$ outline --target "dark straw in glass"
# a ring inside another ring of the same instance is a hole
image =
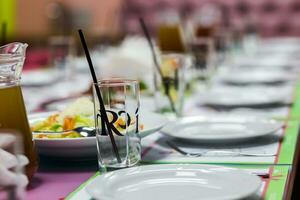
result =
[[[139,22],[145,36],[147,40],[150,47],[154,64],[159,74],[164,87],[165,93],[167,96],[169,100],[171,108],[174,113],[176,113],[176,109],[175,108],[174,103],[170,95],[169,88],[170,80],[165,77],[164,77],[158,62],[156,54],[154,48],[154,46],[151,40],[150,35],[144,20],[142,17],[139,17]]]
[[[121,161],[117,146],[112,132],[108,118],[106,112],[102,97],[99,87],[97,87],[98,81],[97,83],[97,78],[95,72],[92,62],[87,45],[85,41],[84,35],[81,29],[78,30],[78,31],[80,38],[86,57],[90,70],[94,84],[95,90],[99,101],[101,117],[104,121],[104,123],[102,123],[102,131],[103,131],[107,130],[112,144],[113,150],[118,162],[121,163]],[[105,123],[107,128],[106,130],[105,128]]]

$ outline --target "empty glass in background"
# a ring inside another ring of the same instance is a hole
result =
[[[227,31],[226,33],[226,29],[220,29],[222,30],[217,33],[219,34],[216,34],[215,39],[214,46],[216,54],[215,61],[216,67],[219,67],[226,63],[227,61],[230,57],[230,35]]]
[[[73,37],[69,36],[53,36],[49,38],[49,43],[51,58],[51,64],[57,71],[59,76],[65,79],[71,79],[71,77],[73,77],[75,69],[74,68],[73,63],[72,65],[73,58],[75,55],[75,42]]]
[[[114,79],[102,80],[95,86],[99,88],[102,95],[103,101],[109,121],[112,126],[111,130],[113,134],[121,161],[122,162],[118,162],[111,140],[107,132],[102,130],[102,124],[99,100],[95,90],[95,88],[93,93],[94,99],[95,123],[97,134],[96,133],[98,153],[98,159],[100,171],[106,171],[106,169],[114,169],[128,167],[136,165],[141,160],[141,139],[139,135],[139,130],[141,125],[139,122],[139,111],[140,105],[139,96],[140,94],[138,81],[134,80]]]
[[[163,80],[159,73],[156,71],[154,75],[155,95],[155,101],[156,109],[158,112],[174,114],[178,117],[182,116],[183,107],[185,91],[186,87],[186,70],[187,68],[186,63],[186,59],[185,55],[181,54],[173,53],[162,53],[161,58],[160,68],[163,76]]]
[[[213,39],[214,38],[208,38],[204,37],[202,38],[196,38],[190,43],[190,47],[191,53],[193,57],[194,74],[194,78],[202,80],[207,80],[214,70],[216,66],[216,58],[215,43]]]
[[[207,2],[202,6],[198,8],[197,12],[191,16],[192,25],[194,30],[194,35],[193,39],[189,43],[190,49],[194,57],[194,65],[197,70],[197,77],[199,74],[201,79],[206,79],[214,70],[220,64],[225,61],[226,53],[227,55],[226,49],[228,45],[227,36],[225,32],[222,32],[223,29],[222,24],[222,11],[220,6],[213,3]]]

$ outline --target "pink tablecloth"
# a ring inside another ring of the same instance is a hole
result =
[[[55,200],[62,199],[66,196],[73,191],[96,172],[38,172],[35,176],[33,181],[32,181],[30,189],[28,190],[26,199],[31,200]]]

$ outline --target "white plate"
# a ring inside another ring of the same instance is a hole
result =
[[[278,94],[278,90],[250,89],[245,88],[243,89],[220,89],[212,90],[206,93],[199,97],[202,104],[213,106],[222,107],[250,107],[267,106],[275,104],[287,104],[291,103],[290,96],[288,91],[283,91]]]
[[[197,200],[201,199],[210,200],[222,200],[241,199],[254,195],[261,185],[261,180],[256,176],[237,169],[228,168],[217,166],[193,164],[167,164],[162,165],[150,165],[124,169],[112,172],[96,177],[86,188],[87,191],[93,198],[101,200]]]
[[[96,137],[90,137],[88,138],[67,138],[49,139],[45,138],[41,139],[34,139],[37,149],[39,154],[43,155],[59,157],[68,157],[72,158],[83,157],[91,157],[96,155]],[[147,112],[140,114],[140,120],[143,125],[144,123],[144,129],[139,133],[142,138],[161,129],[168,121],[166,117],[160,114]],[[29,120],[30,124],[43,120],[55,112],[44,112],[42,113],[38,113],[29,115]]]
[[[222,78],[223,81],[227,83],[234,84],[268,84],[282,82],[286,82],[294,79],[291,75],[289,75],[281,71],[274,71],[273,69],[273,72],[267,71],[248,71],[228,74]]]
[[[231,116],[227,118],[219,119],[216,117],[212,117],[208,119],[204,117],[191,117],[183,118],[179,120],[169,123],[160,131],[167,135],[175,138],[184,140],[203,141],[229,141],[244,140],[268,135],[274,133],[283,127],[283,123],[272,120],[265,120],[257,118],[242,118],[238,116]]]

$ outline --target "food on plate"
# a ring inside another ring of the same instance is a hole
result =
[[[66,109],[59,113],[54,114],[50,116],[46,119],[42,121],[37,122],[32,125],[31,130],[34,132],[54,132],[50,134],[33,134],[33,138],[72,138],[81,137],[79,133],[74,132],[70,131],[77,127],[94,127],[93,110],[93,103],[87,98],[79,98],[78,100],[66,107]],[[68,130],[69,132],[63,132]],[[58,133],[62,132],[64,133]]]
[[[83,137],[78,133],[74,131],[71,131],[78,127],[95,127],[94,117],[93,104],[91,100],[85,97],[78,99],[73,103],[66,107],[62,112],[53,114],[44,120],[35,123],[31,125],[32,132],[40,132],[37,134],[33,134],[33,138],[74,138]],[[121,132],[125,124],[125,120],[123,118],[119,117],[113,125]],[[113,117],[108,113],[109,121]],[[139,127],[141,131],[144,128],[142,124]],[[132,125],[136,122],[133,119],[130,124]]]

